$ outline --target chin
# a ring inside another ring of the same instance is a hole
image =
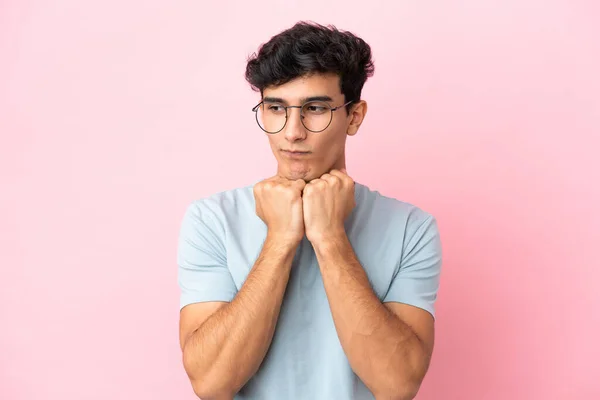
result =
[[[287,179],[292,180],[302,179],[307,183],[321,176],[328,171],[320,171],[316,169],[314,165],[308,165],[304,163],[300,164],[299,163],[294,165],[286,164],[281,165],[280,171],[285,171],[284,175]]]
[[[312,179],[314,179],[311,175],[311,169],[309,168],[290,168],[289,166],[284,170],[286,171],[284,175],[287,179],[292,180],[304,179],[307,182]]]
[[[308,173],[306,172],[291,171],[286,175],[287,179],[291,180],[295,180],[302,179],[308,182],[309,180],[307,176]]]

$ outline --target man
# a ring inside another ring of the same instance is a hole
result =
[[[196,394],[202,399],[413,399],[428,368],[434,341],[434,303],[437,295],[441,263],[441,246],[435,218],[417,207],[379,194],[352,180],[346,172],[345,138],[356,134],[366,114],[368,104],[360,98],[362,87],[374,69],[369,45],[351,33],[311,23],[300,23],[270,39],[247,63],[246,79],[261,95],[261,102],[253,108],[259,127],[265,132],[278,165],[277,175],[250,186],[219,193],[191,203],[182,221],[178,252],[179,282],[181,289],[180,337],[184,366]]]

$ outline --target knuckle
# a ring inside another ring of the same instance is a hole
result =
[[[292,198],[294,194],[295,191],[294,188],[293,188],[289,186],[284,186],[282,185],[277,187],[277,191],[278,195],[284,196],[287,198]]]
[[[266,181],[263,186],[264,186],[264,189],[269,190],[273,189],[275,187],[275,183],[272,181]]]

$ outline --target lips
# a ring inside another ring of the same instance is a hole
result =
[[[306,151],[298,151],[282,150],[282,152],[286,155],[290,157],[297,157],[304,156],[310,154],[310,152]]]
[[[287,150],[283,149],[282,151],[287,153],[296,154],[306,154],[310,152],[308,151],[292,150]]]

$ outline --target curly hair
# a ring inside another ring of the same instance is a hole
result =
[[[298,77],[310,75],[316,73],[332,73],[340,76],[340,88],[345,97],[346,101],[359,102],[362,89],[368,77],[374,76],[374,68],[370,46],[362,39],[347,31],[342,31],[331,25],[325,26],[312,22],[300,21],[292,27],[272,37],[268,42],[261,45],[258,52],[251,55],[248,60],[245,75],[253,90],[258,91],[262,94],[265,88],[284,84]],[[350,104],[345,108],[349,110]]]

